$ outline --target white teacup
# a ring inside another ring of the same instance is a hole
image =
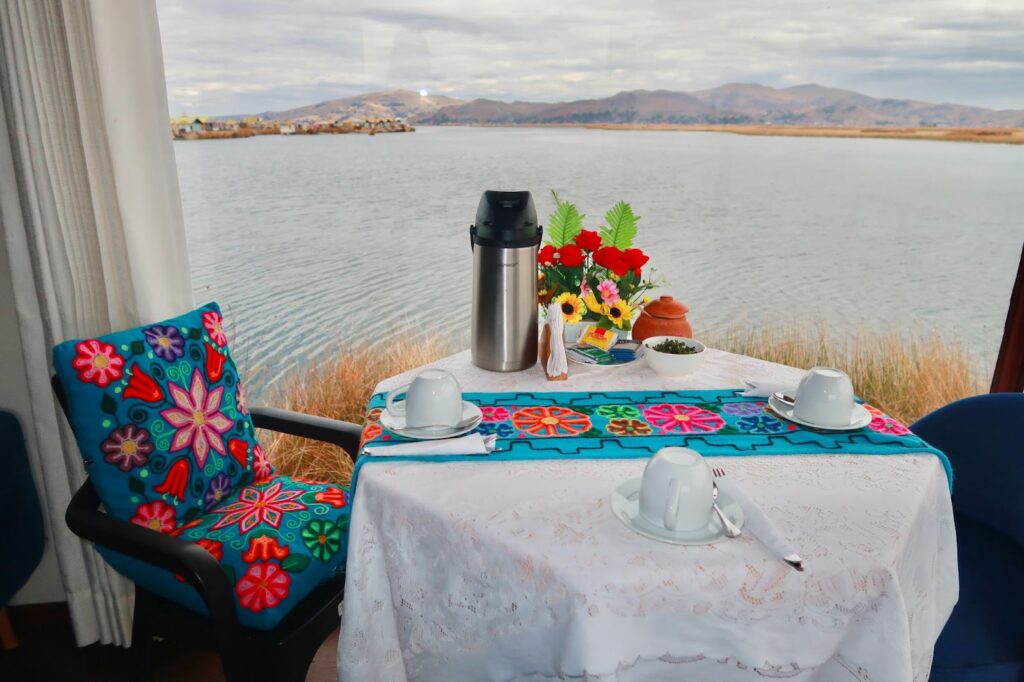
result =
[[[693,450],[681,447],[667,447],[659,450],[649,461],[643,473],[639,495],[639,513],[651,524],[672,531],[684,531],[697,529],[706,526],[711,518],[713,501],[712,492],[713,481],[710,469],[701,455]]]
[[[462,419],[462,394],[460,385],[452,373],[439,369],[429,369],[419,374],[411,383],[394,389],[389,392],[386,399],[386,411],[393,416],[405,419],[406,427],[452,427]],[[396,398],[403,393],[407,394],[405,400],[396,403]]]
[[[835,427],[842,427],[850,424],[855,403],[852,382],[847,374],[838,369],[825,367],[815,367],[808,371],[798,386],[795,397],[793,415],[801,421],[816,425]]]

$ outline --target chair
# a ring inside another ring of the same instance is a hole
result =
[[[328,484],[276,475],[255,439],[254,428],[262,428],[335,444],[356,453],[362,429],[354,424],[269,408],[247,409],[215,303],[179,318],[93,340],[65,342],[55,348],[53,387],[83,453],[89,477],[73,497],[66,514],[67,525],[77,535],[96,544],[106,561],[137,584],[133,628],[133,678],[147,677],[153,636],[162,636],[218,648],[227,680],[303,680],[315,652],[339,622],[338,608],[343,596],[348,504],[348,491]],[[195,429],[204,422],[206,442],[200,443]],[[178,412],[181,405],[198,410],[183,417]]]
[[[36,491],[30,470],[23,432],[15,415],[0,410],[0,545],[15,550],[6,554],[0,565],[0,648],[7,650],[17,647],[17,641],[5,607],[12,596],[23,586],[35,569],[42,557],[44,546],[43,520]]]
[[[947,454],[955,473],[953,505],[957,539],[961,597],[936,643],[930,680],[937,682],[1024,682],[1024,561],[1024,429],[1024,393],[996,393],[959,400],[924,417],[910,427],[913,432]]]

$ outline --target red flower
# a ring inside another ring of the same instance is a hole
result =
[[[154,487],[155,491],[162,494],[170,494],[180,501],[184,501],[185,492],[188,482],[190,465],[188,457],[181,457],[172,463],[165,478],[162,483]]]
[[[209,344],[204,344],[206,348],[205,370],[210,383],[214,383],[220,380],[223,374],[223,370],[226,360],[226,356]]]
[[[133,523],[163,533],[171,533],[175,528],[175,513],[172,507],[162,500],[156,500],[152,502],[140,504],[137,508],[134,516],[129,520]]]
[[[122,395],[124,399],[136,398],[148,402],[159,402],[163,400],[164,396],[163,391],[153,379],[139,368],[137,363],[133,363],[131,368],[127,386]]]
[[[213,311],[207,311],[202,314],[203,326],[209,334],[212,341],[220,346],[224,346],[228,343],[223,328],[223,319],[219,312]]]
[[[600,266],[610,270],[618,276],[623,276],[628,273],[630,267],[623,252],[619,249],[615,247],[602,247],[595,252],[594,257],[595,262]]]
[[[270,562],[252,564],[236,585],[236,591],[241,606],[253,612],[258,612],[266,608],[273,608],[279,605],[282,600],[288,596],[290,585],[290,576],[282,570],[278,564]]]
[[[575,244],[567,244],[559,249],[559,262],[563,265],[570,267],[578,267],[582,265],[584,261],[584,254],[580,247]]]
[[[246,466],[248,455],[248,442],[238,439],[230,439],[227,446],[229,451],[233,458],[235,458],[243,468]]]
[[[335,508],[345,507],[348,502],[348,495],[342,488],[332,487],[324,491],[316,493],[315,497],[315,501],[321,503],[326,503]]]
[[[124,358],[116,353],[113,345],[93,339],[80,342],[76,345],[77,355],[72,361],[72,367],[77,370],[79,380],[85,383],[94,383],[102,388],[107,386],[114,380],[121,378],[124,365]]]
[[[641,269],[649,260],[649,258],[641,249],[632,248],[625,251],[624,256],[626,262],[629,268],[633,269],[634,273],[639,277]]]
[[[600,248],[601,244],[601,237],[597,232],[583,229],[575,238],[575,243],[586,252],[593,252]]]
[[[202,538],[193,543],[205,549],[219,562],[223,560],[223,552],[222,543],[218,541],[205,538]],[[175,578],[180,581],[184,582],[184,577],[179,574],[175,574]]]
[[[290,549],[280,545],[277,539],[270,535],[261,535],[250,539],[248,550],[242,554],[242,559],[247,563],[252,563],[258,560],[263,561],[268,561],[272,559],[281,560],[288,556]]]
[[[240,534],[248,533],[261,523],[265,523],[277,530],[285,514],[296,511],[302,511],[307,508],[305,504],[294,500],[305,491],[301,490],[292,490],[282,491],[282,484],[280,480],[265,489],[249,487],[243,489],[237,501],[212,510],[212,513],[224,515],[210,529],[214,530],[238,524]]]
[[[549,266],[554,264],[556,251],[555,247],[549,244],[542,247],[538,253],[538,262],[542,265]]]

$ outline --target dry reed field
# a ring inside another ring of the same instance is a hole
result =
[[[849,373],[860,397],[908,424],[944,404],[986,391],[985,383],[972,369],[969,356],[963,348],[932,335],[903,333],[894,330],[878,334],[864,331],[848,338],[831,333],[823,326],[794,324],[770,327],[734,329],[702,335],[702,340],[712,347],[802,368],[822,365],[838,367]],[[443,338],[428,336],[379,345],[342,347],[334,358],[292,375],[279,390],[277,398],[268,402],[274,406],[362,424],[367,402],[378,381],[436,360],[454,351]],[[351,475],[351,461],[338,447],[298,438],[264,432],[262,437],[272,462],[280,473],[302,475],[347,485]]]

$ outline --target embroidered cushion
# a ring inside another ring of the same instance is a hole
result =
[[[179,317],[94,339],[66,341],[53,349],[53,363],[67,398],[69,419],[91,479],[108,513],[158,530],[196,519],[257,476],[265,478],[272,473],[255,436],[236,368],[230,354],[219,307],[214,302]]]
[[[199,545],[217,558],[234,586],[239,621],[243,626],[255,629],[271,629],[299,602],[322,582],[345,571],[350,509],[348,490],[329,484],[280,476],[270,476],[230,492],[219,505],[177,528],[164,524],[158,529]],[[181,578],[146,563],[112,552],[103,553],[112,566],[146,589],[201,613],[207,610],[198,593]],[[168,515],[167,502],[158,497],[148,502],[144,513],[148,518],[161,519]]]

